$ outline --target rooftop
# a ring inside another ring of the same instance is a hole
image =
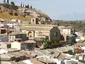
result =
[[[54,25],[50,25],[46,24],[48,25],[30,25],[26,27],[21,27],[22,30],[50,30],[54,27],[58,27]]]

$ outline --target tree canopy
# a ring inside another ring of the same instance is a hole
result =
[[[12,0],[11,5],[15,6],[15,4]]]

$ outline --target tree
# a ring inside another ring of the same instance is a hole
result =
[[[7,0],[7,4],[9,4],[9,0]]]
[[[43,45],[44,49],[49,48],[50,48],[51,44],[50,46],[50,41],[46,38],[44,39],[43,40]]]
[[[11,5],[15,6],[15,4],[12,0]]]
[[[21,8],[22,6],[22,1],[21,3]]]
[[[13,15],[13,11],[11,10],[9,13],[9,15]]]
[[[18,13],[15,12],[14,15],[17,16],[18,16]]]
[[[26,6],[24,7],[29,8],[29,4]]]
[[[43,48],[45,49],[50,48],[54,48],[58,46],[59,45],[59,41],[55,40],[50,40],[47,38],[46,38],[42,40],[43,44]]]
[[[72,50],[68,50],[68,54],[72,55],[76,55],[75,54]]]
[[[30,9],[32,9],[32,6],[30,6]]]
[[[23,8],[25,6],[23,3]]]
[[[4,0],[4,3],[6,3],[6,0]]]

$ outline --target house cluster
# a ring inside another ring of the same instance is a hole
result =
[[[31,22],[30,20],[31,24],[27,23],[26,25],[22,22],[26,22],[25,21],[15,20],[14,19],[9,21],[5,21],[1,19],[0,25],[1,23],[0,28],[0,42],[8,42],[4,44],[8,45],[9,42],[10,44],[10,45],[15,41],[21,42],[19,43],[21,44],[26,43],[26,41],[33,43],[33,41],[35,41],[37,46],[40,47],[42,44],[42,39],[44,38],[48,38],[50,40],[54,40],[56,38],[59,40],[61,40],[67,43],[68,45],[68,40],[70,40],[71,41],[73,37],[74,37],[76,36],[72,34],[73,30],[74,29],[70,26],[60,26],[48,24],[37,24],[37,22],[36,18],[32,18]],[[70,38],[67,38],[68,35]],[[75,38],[74,39],[75,41]]]
[[[42,64],[63,64],[61,63],[68,64],[79,64],[80,61],[77,59],[75,59],[76,57],[72,55],[66,54],[66,52],[68,52],[70,50],[74,51],[75,48],[73,47],[61,47],[54,49],[50,49],[42,50],[38,49],[42,46],[42,39],[47,38],[50,40],[54,40],[56,38],[60,39],[58,40],[62,40],[67,43],[68,43],[68,39],[67,36],[71,36],[70,37],[69,39],[73,38],[74,35],[72,34],[73,32],[73,28],[70,26],[60,26],[48,24],[37,24],[37,19],[36,21],[33,17],[34,20],[29,21],[31,22],[31,24],[27,23],[27,25],[24,25],[23,20],[23,22],[19,20],[13,20],[7,21],[7,22],[1,19],[0,26],[0,51],[1,63],[4,64],[8,63],[10,64],[14,64],[12,63],[17,64],[15,63],[20,64],[20,63],[25,64],[37,64],[35,63]],[[77,55],[78,59],[80,55]]]
[[[3,13],[8,11],[8,8],[10,8],[9,14],[10,13],[11,15],[13,11],[13,14],[22,16],[26,17],[29,16],[33,16],[30,20],[26,21],[25,19],[25,21],[17,19],[12,19],[8,20],[4,19],[0,19],[0,60],[1,64],[84,64],[85,62],[85,42],[84,34],[83,34],[76,32],[75,31],[73,27],[68,25],[62,26],[55,25],[51,24],[48,23],[50,23],[50,19],[45,17],[38,12],[34,9],[31,7],[30,9],[29,6],[24,7],[20,6],[21,7],[14,6],[10,6],[8,2],[6,4],[4,0],[4,4],[0,4],[0,13]],[[57,39],[63,43],[62,47],[59,47],[51,49],[41,49],[42,45],[43,45],[42,40],[44,39],[46,38],[50,41],[55,41],[53,40]],[[77,42],[77,44],[72,45],[72,43],[74,43]],[[69,44],[71,45],[73,46],[69,46]],[[8,1],[10,0],[6,0]]]

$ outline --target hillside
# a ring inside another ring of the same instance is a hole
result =
[[[24,21],[29,20],[27,21],[32,20],[30,19],[34,17],[30,16],[25,17],[21,16],[12,16],[7,13],[0,13],[0,18],[3,19],[4,19],[8,20],[15,19]]]
[[[28,21],[32,19],[30,18],[37,18],[42,19],[43,17],[47,20],[50,19],[49,16],[48,16],[44,13],[33,8],[29,8],[17,6],[12,6],[8,4],[0,4],[0,18],[3,19],[9,20],[14,19],[20,20],[24,21],[22,20]],[[18,14],[16,15],[10,15],[9,13],[14,14]]]

